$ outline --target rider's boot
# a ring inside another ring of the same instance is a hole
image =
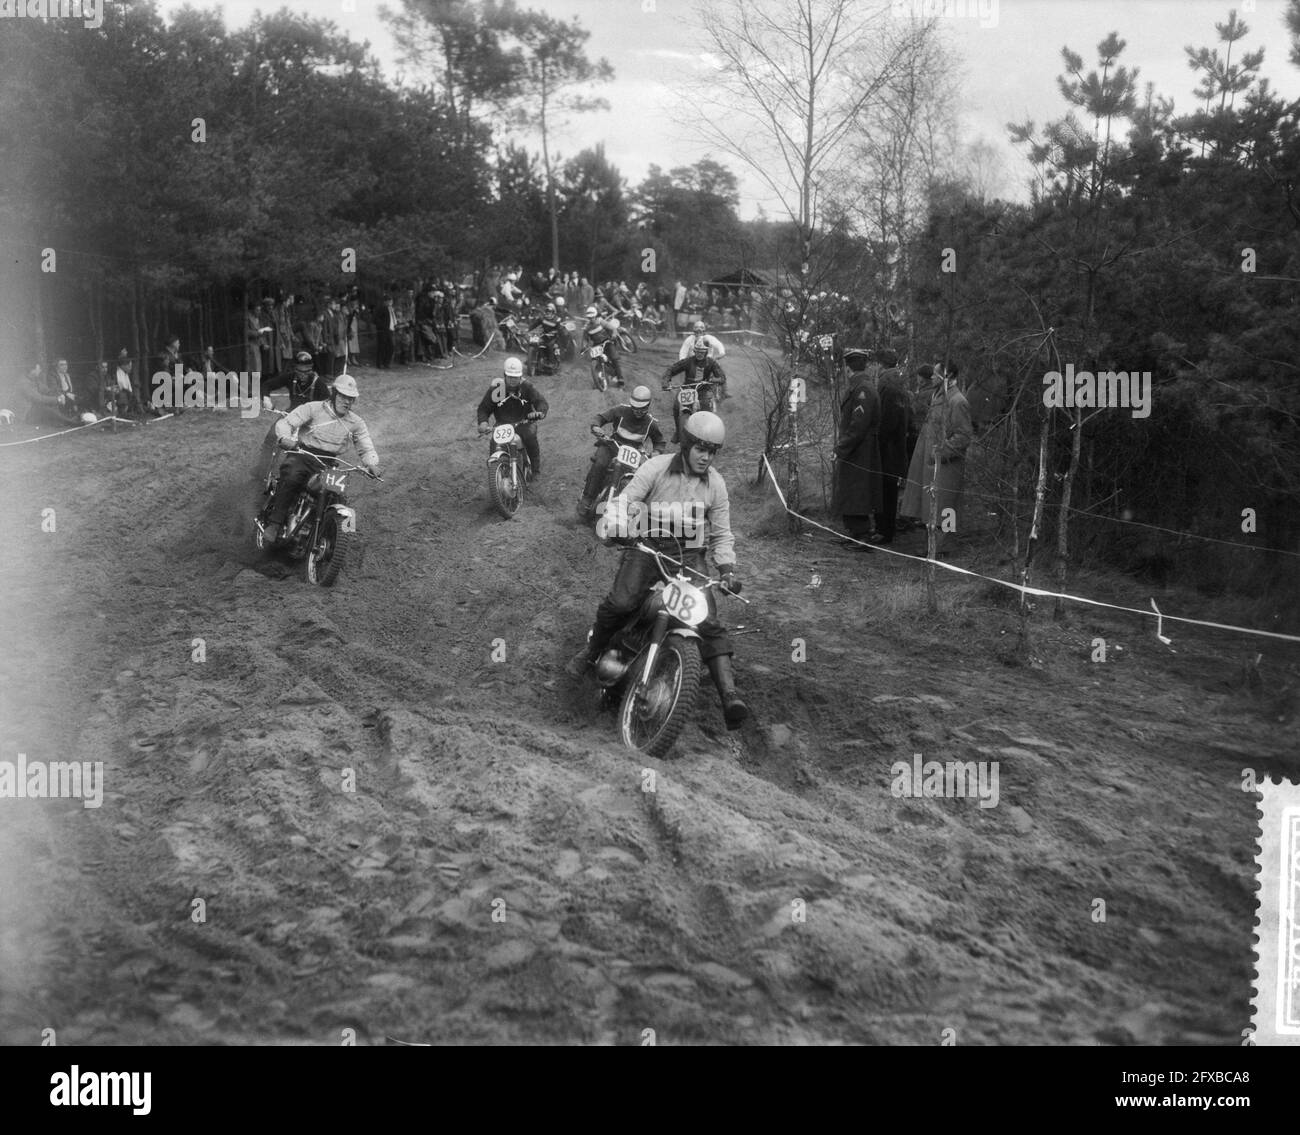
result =
[[[594,498],[583,495],[578,504],[576,510],[579,518],[585,521],[590,517],[595,503]]]
[[[598,632],[597,628],[594,624],[588,632],[585,645],[568,662],[565,667],[566,672],[571,676],[579,678],[583,677],[598,658],[603,645],[593,651],[592,645]]]
[[[738,694],[735,687],[731,655],[716,655],[708,660],[706,664],[719,694],[728,730],[738,729],[749,716],[748,707]]]

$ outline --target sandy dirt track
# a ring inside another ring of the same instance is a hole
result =
[[[735,357],[724,456],[749,607],[723,606],[737,635],[737,677],[756,719],[730,736],[709,686],[673,760],[647,762],[622,749],[590,690],[562,674],[617,563],[571,516],[591,448],[585,418],[616,395],[596,393],[579,370],[537,381],[552,403],[541,433],[545,479],[512,522],[491,512],[472,409],[501,362],[495,355],[451,370],[356,371],[388,483],[354,485],[364,552],[330,591],[260,561],[250,542],[251,463],[268,423],[210,410],[117,433],[89,432],[0,451],[3,497],[0,759],[104,761],[104,802],[0,800],[0,1041],[32,1045],[51,1027],[62,1044],[338,1044],[353,1029],[358,1043],[640,1043],[651,1028],[658,1043],[935,1044],[952,1028],[958,1044],[1236,1044],[1250,1019],[1255,809],[1240,770],[1300,776],[1292,723],[1235,681],[1242,643],[1178,632],[1175,655],[1127,617],[1085,612],[1058,626],[1040,617],[1041,670],[1004,662],[1013,615],[969,583],[954,615],[879,618],[873,590],[917,573],[883,556],[857,556],[824,539],[783,535],[769,491],[751,485],[762,423],[753,367]],[[927,759],[999,762],[999,804],[893,796],[891,764],[919,752]],[[671,356],[661,344],[625,364],[654,388],[661,420],[657,378]],[[1117,662],[1092,665],[1087,645],[1097,633],[1125,646]]]

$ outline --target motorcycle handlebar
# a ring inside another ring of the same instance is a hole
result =
[[[636,550],[649,554],[655,558],[660,571],[664,572],[662,561],[666,559],[670,560],[681,569],[699,577],[704,587],[717,587],[721,592],[749,605],[750,601],[739,594],[726,589],[724,580],[712,578],[678,561],[641,541],[637,541],[630,546]]]

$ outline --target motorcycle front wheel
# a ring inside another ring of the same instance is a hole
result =
[[[332,511],[323,518],[318,541],[308,554],[306,568],[308,582],[323,587],[333,586],[344,568],[356,533],[343,531],[339,524],[339,517]]]
[[[515,467],[511,461],[503,459],[492,463],[489,467],[489,486],[491,498],[494,505],[504,518],[512,518],[522,502],[523,490],[522,477],[515,474]]]
[[[619,708],[619,737],[625,746],[651,757],[665,757],[675,743],[693,709],[700,679],[701,659],[695,642],[671,635],[666,638],[657,655],[654,670],[641,696],[637,695],[638,682],[630,681]]]
[[[594,388],[602,392],[606,391],[608,386],[608,380],[603,359],[592,363],[592,376]]]

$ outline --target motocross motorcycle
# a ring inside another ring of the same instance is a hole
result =
[[[577,351],[576,345],[577,341],[578,325],[575,319],[564,319],[561,324],[557,337],[557,343],[562,361],[571,361],[576,357]]]
[[[260,551],[273,550],[282,552],[295,561],[306,558],[306,576],[309,583],[324,587],[333,586],[341,573],[357,539],[356,511],[346,503],[347,474],[357,471],[373,477],[367,470],[336,457],[325,456],[298,449],[289,452],[305,455],[317,463],[317,468],[290,507],[281,539],[274,546],[268,543],[265,530],[278,476],[278,462],[274,462],[265,482],[262,505],[255,518],[254,544]]]
[[[674,409],[675,437],[680,437],[681,422],[687,419],[698,410],[716,411],[716,402],[715,383],[711,380],[701,379],[693,382],[684,382],[677,391]]]
[[[606,356],[604,343],[593,343],[585,350],[590,359],[593,384],[594,388],[603,392],[607,390],[609,383],[611,371]]]
[[[492,502],[504,518],[509,519],[515,515],[523,501],[525,484],[531,477],[531,463],[522,439],[514,425],[502,424],[494,427],[491,433],[491,451],[487,461],[489,492]],[[540,420],[541,415],[535,412],[527,417],[529,421]]]
[[[525,350],[524,345],[520,338],[520,325],[517,318],[514,314],[506,314],[498,320],[498,327],[504,343],[505,350],[510,353],[523,354]]]
[[[560,374],[560,351],[555,333],[548,335],[540,331],[532,331],[529,335],[527,362],[527,373],[530,378],[540,374]]]
[[[606,448],[615,451],[606,474],[605,481],[592,506],[582,518],[587,522],[604,513],[610,501],[622,493],[645,458],[644,452],[636,446],[623,443],[615,438],[605,437],[596,440],[596,448]]]
[[[632,321],[635,337],[642,344],[652,344],[663,330],[663,324],[655,315],[649,314],[639,307],[634,307],[632,317]]]
[[[645,543],[634,543],[637,550],[654,556],[661,578],[594,664],[593,674],[601,689],[602,703],[609,708],[617,707],[619,737],[626,747],[654,758],[668,755],[691,715],[698,690],[702,665],[697,627],[708,617],[707,589],[718,588],[725,594],[735,594],[720,587],[722,580],[711,579]]]

